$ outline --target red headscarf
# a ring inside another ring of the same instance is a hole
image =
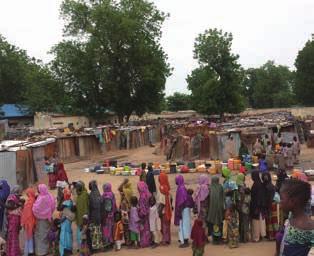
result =
[[[36,219],[34,215],[32,210],[34,202],[35,202],[35,191],[33,188],[29,188],[26,190],[26,194],[28,197],[24,205],[21,216],[21,224],[24,228],[26,232],[26,235],[28,239],[32,238],[33,233],[36,222]]]
[[[63,198],[66,202],[66,200],[70,200],[71,198],[71,191],[67,188],[66,187],[63,191]]]
[[[193,226],[191,234],[191,238],[193,241],[193,246],[197,248],[202,247],[204,246],[206,242],[206,238],[205,231],[203,227],[203,221],[199,219],[196,219]]]
[[[159,181],[160,185],[159,189],[162,195],[163,194],[165,197],[165,215],[167,220],[170,221],[171,221],[172,212],[170,198],[170,186],[167,174],[162,172],[161,172],[159,176]]]

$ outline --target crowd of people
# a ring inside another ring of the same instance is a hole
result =
[[[293,175],[291,180],[282,169],[278,174],[277,184],[273,185],[270,173],[254,170],[251,174],[253,184],[250,189],[245,182],[246,177],[243,173],[233,176],[231,171],[225,167],[222,171],[223,183],[221,184],[219,176],[211,176],[211,183],[207,174],[200,175],[197,187],[194,191],[186,186],[183,175],[177,175],[175,179],[176,185],[175,201],[171,195],[171,189],[167,174],[162,172],[158,177],[159,189],[155,182],[151,167],[149,165],[148,172],[141,176],[137,185],[138,197],[136,197],[129,180],[125,179],[119,187],[119,201],[112,191],[111,184],[105,182],[101,195],[96,180],[91,181],[88,186],[89,192],[82,181],[70,183],[59,183],[57,200],[50,194],[46,185],[40,184],[37,189],[29,188],[25,191],[26,199],[23,199],[21,189],[17,186],[11,188],[5,180],[0,180],[0,229],[6,241],[6,256],[21,256],[21,249],[19,245],[19,234],[22,227],[24,235],[24,255],[69,255],[73,253],[73,237],[72,222],[76,223],[76,240],[79,256],[90,255],[95,252],[106,251],[111,249],[120,250],[123,244],[131,248],[166,246],[172,242],[171,233],[172,219],[179,231],[178,238],[181,248],[189,247],[192,241],[193,255],[203,255],[206,243],[227,244],[231,248],[239,247],[239,243],[256,242],[265,239],[277,241],[276,254],[286,256],[306,256],[314,242],[314,225],[307,207],[311,194],[311,185],[303,180],[303,175]],[[277,214],[277,206],[280,202],[280,215]]]

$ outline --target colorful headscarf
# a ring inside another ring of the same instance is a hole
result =
[[[161,174],[160,172],[159,178],[160,188],[159,186],[160,193],[164,195],[165,197],[165,215],[167,220],[169,221],[171,220],[172,212],[170,197],[170,186],[167,174],[162,172]]]
[[[130,181],[129,180],[123,185],[122,190],[129,205],[131,204],[131,198],[133,195],[132,185]]]
[[[205,230],[203,226],[203,221],[200,219],[196,219],[193,226],[191,233],[191,238],[193,242],[193,246],[194,246],[197,248],[202,248],[206,244],[207,238],[206,233],[205,235]]]
[[[116,212],[116,201],[114,193],[112,191],[112,187],[110,183],[105,183],[103,186],[103,193],[102,197],[105,199],[110,199],[112,203],[112,208],[111,212],[113,213]]]
[[[52,215],[55,209],[56,204],[55,201],[54,197],[48,192],[48,187],[44,184],[39,184],[38,187],[39,194],[34,204],[33,205],[33,211],[34,215],[37,219],[44,220],[50,220],[52,219]]]
[[[76,222],[78,226],[81,226],[83,223],[83,216],[89,213],[89,196],[86,189],[84,182],[80,181],[76,183],[77,196],[76,203]]]
[[[201,202],[205,200],[207,197],[209,193],[209,179],[207,175],[205,174],[203,174],[199,176],[199,185],[196,190],[194,194],[194,202],[195,202],[197,206],[198,212],[200,212],[200,206]]]
[[[142,181],[138,182],[138,191],[140,195],[140,197],[144,199],[149,200],[150,196],[151,198],[151,193],[149,192],[148,187],[146,183]]]
[[[175,181],[176,181],[177,189],[176,193],[175,210],[175,215],[174,224],[178,226],[182,217],[182,212],[184,205],[187,200],[188,196],[186,188],[185,189],[184,179],[182,175],[177,175]]]
[[[36,219],[33,213],[33,211],[32,209],[36,199],[35,196],[35,190],[32,188],[28,188],[26,191],[27,199],[25,203],[22,211],[21,220],[21,225],[24,229],[26,231],[26,235],[28,239],[32,238],[36,222]]]

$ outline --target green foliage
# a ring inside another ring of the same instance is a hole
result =
[[[296,80],[294,90],[298,101],[306,106],[314,106],[314,41],[308,41],[303,49],[299,52],[295,62],[295,66],[297,70],[296,73]]]
[[[69,39],[58,44],[52,51],[56,57],[52,64],[52,68],[64,86],[74,111],[94,117],[102,116],[107,109],[114,111],[121,117],[128,117],[134,112],[140,116],[148,111],[156,112],[160,111],[164,93],[166,79],[170,74],[170,68],[166,61],[167,57],[160,45],[161,27],[167,15],[161,12],[151,3],[145,0],[123,0],[119,1],[109,0],[98,1],[90,0],[81,1],[69,0],[64,0],[61,9],[61,14],[66,23],[64,30],[65,36],[69,36]]]
[[[224,33],[220,30],[214,29],[208,29],[204,34],[200,34],[196,39],[194,47],[194,58],[198,60],[200,66],[191,72],[187,79],[188,87],[192,94],[192,106],[197,111],[206,114],[212,114],[235,113],[240,112],[244,107],[244,99],[241,95],[241,84],[243,77],[243,73],[241,67],[237,62],[238,56],[231,53],[232,40],[233,40],[232,34],[228,33]]]
[[[244,89],[244,93],[247,99],[250,106],[256,108],[289,107],[295,103],[293,91],[292,91],[294,80],[294,74],[290,71],[288,67],[280,65],[275,65],[274,61],[269,61],[259,68],[253,69],[254,68],[248,69],[245,73],[245,78],[243,82]]]
[[[63,96],[62,88],[58,84],[53,78],[48,68],[39,61],[28,56],[25,51],[8,43],[4,38],[0,36],[0,103],[23,104],[27,106],[32,111],[55,111]]]
[[[191,108],[191,97],[190,95],[178,92],[175,92],[173,95],[169,96],[166,98],[167,110],[171,111],[175,111],[190,110]]]

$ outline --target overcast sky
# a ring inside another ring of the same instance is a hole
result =
[[[263,64],[268,60],[294,68],[294,61],[297,54],[314,32],[314,0],[214,0],[155,0],[156,5],[163,11],[170,13],[170,18],[164,23],[162,44],[169,57],[169,61],[174,69],[173,74],[168,80],[166,86],[166,91],[168,95],[176,91],[182,91],[187,92],[185,78],[197,64],[193,58],[193,43],[197,35],[208,28],[218,28],[228,32],[232,32],[234,37],[233,52],[240,55],[239,61],[245,68],[252,67],[257,67]],[[9,42],[27,50],[28,54],[47,62],[52,58],[48,53],[52,46],[62,40],[62,30],[63,24],[59,17],[59,7],[62,0],[0,0],[0,32]]]

